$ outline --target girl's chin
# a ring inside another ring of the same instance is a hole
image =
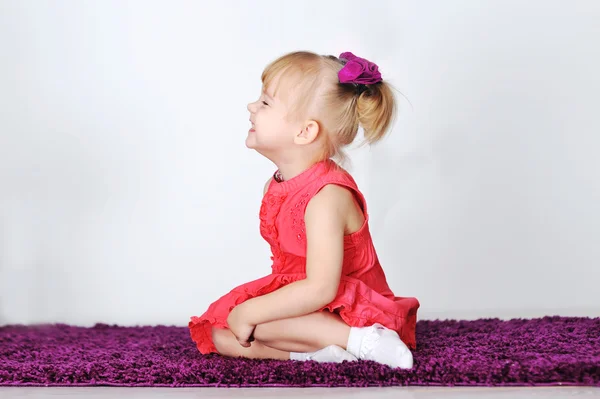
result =
[[[249,132],[249,133],[245,141],[245,144],[247,148],[253,149],[255,148],[256,142],[254,134]]]

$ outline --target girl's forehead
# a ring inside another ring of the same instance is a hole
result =
[[[271,77],[263,86],[263,91],[273,98],[279,98],[277,99],[285,98],[292,94],[302,83],[302,77],[300,73],[292,68],[288,68],[287,70],[281,71]]]
[[[289,97],[289,93],[288,88],[284,85],[272,82],[271,84],[263,86],[262,91],[263,95],[269,99],[273,101],[285,101]]]

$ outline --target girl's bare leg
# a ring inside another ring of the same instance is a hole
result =
[[[356,359],[371,360],[394,368],[398,367],[408,369],[413,367],[413,356],[409,349],[400,339],[397,332],[388,329],[379,324],[353,330],[352,336],[350,336],[350,327],[344,323],[338,315],[326,311],[309,314],[305,316],[286,319],[257,325],[253,335],[255,339],[250,348],[243,348],[230,330],[213,330],[213,337],[215,345],[220,353],[227,356],[254,358],[290,359],[290,352],[299,352],[293,356],[298,360],[339,361]],[[347,344],[351,346],[348,352]]]
[[[350,331],[350,327],[336,314],[326,311],[321,311],[298,317],[274,321],[256,326],[254,333],[255,339],[270,347],[290,352],[313,352],[331,345],[336,345],[346,350],[346,347]]]
[[[246,348],[241,346],[232,332],[228,329],[219,329],[213,328],[212,333],[213,342],[218,352],[222,355],[232,357],[241,357],[255,359],[267,359],[290,360],[290,352],[281,351],[267,346],[256,340],[252,342],[250,347]]]
[[[240,345],[231,331],[227,329],[213,329],[213,341],[217,349],[222,355],[234,357],[283,359],[284,360],[290,359],[290,352],[314,352],[330,345],[337,345],[345,350],[348,339],[350,328],[339,316],[327,311],[322,311],[303,316],[265,323],[257,326],[254,332],[255,341],[251,342],[251,348],[245,348]]]

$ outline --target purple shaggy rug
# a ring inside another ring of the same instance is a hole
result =
[[[515,319],[508,321],[485,319],[470,321],[419,321],[417,328],[418,349],[414,353],[415,365],[412,370],[395,370],[367,361],[338,364],[322,364],[311,362],[229,359],[214,354],[203,357],[196,349],[185,327],[122,327],[99,324],[91,328],[62,325],[38,326],[0,326],[0,386],[38,385],[43,386],[234,386],[238,387],[279,386],[290,387],[323,386],[467,385],[472,386],[575,385],[600,386],[600,318],[545,317],[538,319]]]

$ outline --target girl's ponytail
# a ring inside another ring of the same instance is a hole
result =
[[[356,103],[356,111],[359,124],[363,127],[365,140],[370,144],[372,144],[383,138],[390,127],[396,112],[393,92],[387,83],[383,82],[367,85],[366,89],[359,96]]]

